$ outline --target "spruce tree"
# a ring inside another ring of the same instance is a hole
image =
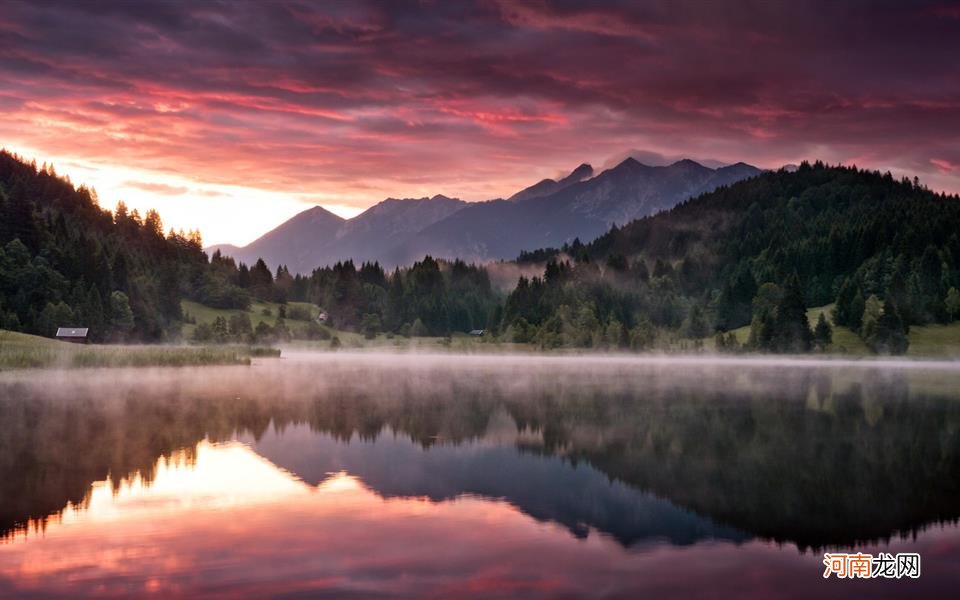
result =
[[[806,352],[810,350],[813,340],[813,336],[806,313],[806,309],[799,277],[794,273],[785,281],[783,296],[776,310],[774,330],[773,349],[782,352]]]
[[[817,348],[821,351],[826,351],[832,343],[832,327],[826,319],[825,314],[821,312],[818,318],[814,331],[814,338]]]
[[[883,304],[876,295],[872,295],[866,300],[861,321],[860,336],[869,344],[876,332],[877,324],[883,312]]]
[[[909,346],[909,325],[905,324],[896,304],[889,301],[877,321],[875,329],[868,343],[872,351],[879,354],[887,354],[900,355],[905,354]]]
[[[960,292],[956,287],[951,287],[948,292],[945,301],[945,309],[950,320],[953,321],[960,319]]]

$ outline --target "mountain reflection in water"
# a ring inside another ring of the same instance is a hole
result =
[[[271,596],[291,594],[542,596],[607,594],[748,592],[791,584],[795,593],[947,592],[960,581],[953,566],[960,557],[960,373],[952,368],[882,368],[858,365],[669,362],[615,359],[328,355],[223,368],[98,370],[0,375],[0,584],[0,595],[238,595]],[[844,587],[823,587],[819,551],[837,547],[861,549],[927,548],[921,580],[844,582]],[[751,571],[750,586],[736,576]]]

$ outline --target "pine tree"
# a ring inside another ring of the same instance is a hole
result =
[[[836,299],[833,311],[833,322],[838,325],[843,325],[855,330],[860,328],[864,305],[863,293],[859,285],[852,278],[846,278],[842,283]]]
[[[403,277],[398,267],[391,276],[389,281],[387,293],[387,302],[385,311],[384,326],[387,331],[396,332],[400,328],[407,318],[404,301],[404,290]]]
[[[806,352],[810,350],[813,338],[806,312],[806,308],[803,296],[803,290],[798,276],[794,273],[785,281],[783,296],[776,309],[774,330],[773,349],[782,352]]]
[[[116,337],[122,340],[133,330],[135,323],[133,312],[131,308],[128,296],[123,291],[113,291],[110,297],[110,325]]]
[[[849,308],[850,313],[853,318],[849,325],[851,329],[857,330],[861,328],[863,315],[866,304],[861,288],[857,287],[856,292],[850,305]]]
[[[782,299],[783,291],[780,287],[768,281],[760,286],[752,303],[753,310],[747,346],[756,350],[773,350],[776,333],[776,310]]]
[[[904,322],[897,306],[893,303],[888,303],[877,321],[873,334],[866,342],[873,352],[880,354],[887,354],[900,355],[905,354],[909,346],[909,326]]]
[[[826,319],[825,314],[821,312],[818,318],[814,331],[814,338],[816,347],[821,351],[826,351],[832,343],[832,339],[833,331],[831,326]]]
[[[709,333],[709,326],[707,322],[702,308],[698,305],[695,305],[691,308],[686,325],[686,333],[688,338],[695,339],[700,339],[706,337]]]
[[[373,313],[364,314],[361,320],[361,329],[364,335],[365,339],[371,340],[375,338],[380,331],[381,327],[381,322],[379,316]]]
[[[869,344],[876,332],[877,324],[883,312],[883,304],[876,295],[872,295],[866,300],[861,322],[860,335]]]
[[[89,327],[89,338],[99,340],[105,339],[106,333],[105,329],[106,321],[102,299],[99,292],[95,286],[91,285],[87,291],[81,311],[84,326]]]
[[[254,296],[261,300],[273,300],[273,276],[263,259],[259,258],[249,272],[250,288]]]
[[[228,341],[229,337],[229,328],[226,319],[222,316],[217,316],[212,324],[212,340],[218,343],[224,343]]]
[[[944,303],[946,312],[950,320],[953,321],[960,319],[960,292],[956,287],[951,287],[948,292]]]
[[[908,287],[908,280],[910,276],[910,264],[905,255],[901,254],[894,260],[888,286],[884,296],[887,300],[896,304],[902,312],[903,318],[909,322],[912,322],[914,313],[918,312],[910,305],[910,295]]]

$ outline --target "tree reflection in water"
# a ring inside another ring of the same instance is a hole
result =
[[[760,364],[648,364],[641,361],[386,359],[366,356],[224,368],[61,372],[39,379],[34,372],[0,376],[0,529],[8,536],[42,524],[69,505],[84,506],[94,481],[108,480],[115,486],[136,475],[149,484],[160,459],[175,455],[189,463],[201,441],[242,440],[271,461],[315,486],[332,470],[346,470],[377,494],[445,501],[465,494],[504,499],[536,519],[560,523],[578,536],[594,528],[629,546],[656,539],[684,545],[707,537],[738,542],[755,537],[815,549],[884,540],[960,517],[960,376],[956,372],[824,366],[773,367]]]

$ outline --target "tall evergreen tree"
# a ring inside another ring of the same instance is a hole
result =
[[[909,346],[909,325],[904,322],[897,306],[893,303],[888,303],[878,319],[871,336],[865,340],[873,352],[880,354],[887,354],[900,355],[905,354]]]
[[[798,275],[795,273],[788,277],[784,285],[782,298],[776,309],[776,315],[774,329],[773,349],[782,352],[808,352],[812,347],[813,336],[806,313],[803,291]]]
[[[814,329],[814,342],[818,350],[825,351],[829,348],[832,343],[833,337],[833,331],[830,324],[827,320],[824,313],[821,312],[818,318],[817,323]]]

